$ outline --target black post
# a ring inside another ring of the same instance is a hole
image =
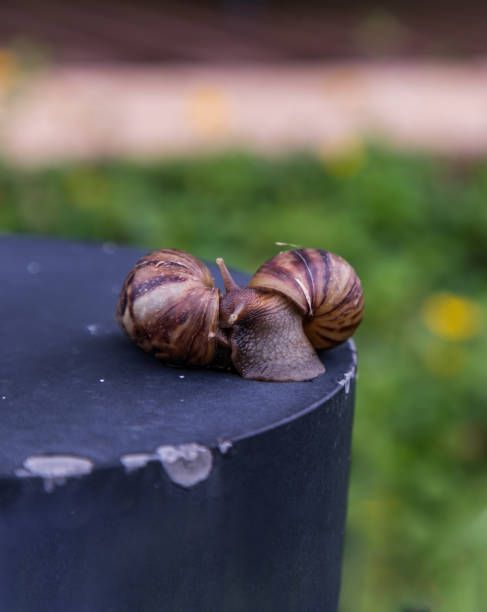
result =
[[[310,383],[264,383],[247,381],[230,372],[174,369],[161,364],[126,340],[113,323],[114,305],[122,279],[141,253],[130,249],[8,237],[0,239],[1,324],[0,415],[0,609],[18,612],[184,612],[337,612],[346,503],[356,358],[352,341],[321,355],[328,372]]]

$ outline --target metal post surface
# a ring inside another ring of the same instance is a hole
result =
[[[4,236],[0,241],[1,320],[2,332],[0,387],[0,609],[30,612],[48,609],[52,612],[192,612],[336,612],[339,593],[353,410],[356,356],[352,341],[321,354],[327,373],[310,383],[265,383],[246,381],[231,372],[167,368],[129,343],[113,323],[113,307],[124,275],[142,253],[131,249]]]

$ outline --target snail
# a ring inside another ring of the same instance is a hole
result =
[[[299,249],[280,253],[262,265],[251,279],[247,287],[241,287],[234,281],[222,258],[216,259],[226,291],[223,296],[215,286],[209,269],[193,255],[176,249],[163,249],[146,255],[135,264],[124,282],[117,305],[116,320],[129,336],[143,349],[172,365],[198,367],[234,367],[241,376],[248,379],[270,381],[300,381],[312,379],[324,373],[325,369],[315,350],[334,347],[349,338],[361,321],[364,303],[360,280],[351,265],[338,255],[318,249]]]

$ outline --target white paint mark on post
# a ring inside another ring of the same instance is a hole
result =
[[[32,476],[38,476],[43,479],[45,492],[52,492],[56,486],[64,485],[69,477],[79,477],[91,473],[94,467],[93,462],[86,458],[69,455],[35,455],[26,459],[23,464],[23,468]]]
[[[345,373],[343,378],[337,381],[338,383],[339,384],[345,388],[345,393],[349,395],[352,380],[353,380],[355,374],[355,370],[354,369]]]
[[[156,452],[166,472],[171,480],[175,483],[185,487],[191,487],[208,478],[212,468],[213,460],[211,451],[207,448],[201,445],[194,443],[171,446],[169,445],[157,447]]]
[[[218,448],[220,452],[220,453],[225,454],[233,447],[233,443],[229,440],[220,440],[218,443]]]
[[[126,473],[131,473],[146,466],[151,460],[156,460],[159,458],[153,454],[145,453],[132,453],[130,454],[126,454],[121,456],[120,460],[125,469]]]
[[[352,382],[354,378],[357,378],[357,354],[356,347],[354,341],[350,338],[347,342],[351,350],[352,358],[352,366],[350,370],[344,374],[343,378],[336,382],[345,388],[345,393],[349,394]]]
[[[100,326],[98,324],[94,323],[95,324],[90,324],[86,326],[86,327],[88,331],[91,335],[96,335],[98,334],[100,330]]]

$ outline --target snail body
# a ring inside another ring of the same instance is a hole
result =
[[[271,381],[294,381],[309,380],[324,373],[325,369],[315,349],[329,348],[343,342],[353,333],[362,318],[363,298],[360,281],[352,267],[338,255],[314,249],[302,249],[282,252],[261,266],[251,279],[248,287],[239,287],[232,278],[222,259],[217,259],[226,292],[223,296],[215,287],[210,272],[204,264],[188,253],[171,248],[148,254],[137,263],[126,278],[117,306],[116,319],[129,336],[142,348],[170,364],[199,367],[214,366],[226,367],[232,365],[244,378]]]
[[[245,378],[258,380],[285,381],[307,380],[323,374],[325,369],[312,345],[303,332],[302,315],[296,306],[286,298],[278,293],[259,289],[243,288],[230,291],[222,298],[220,324],[228,331],[231,348],[231,361],[238,372]]]

